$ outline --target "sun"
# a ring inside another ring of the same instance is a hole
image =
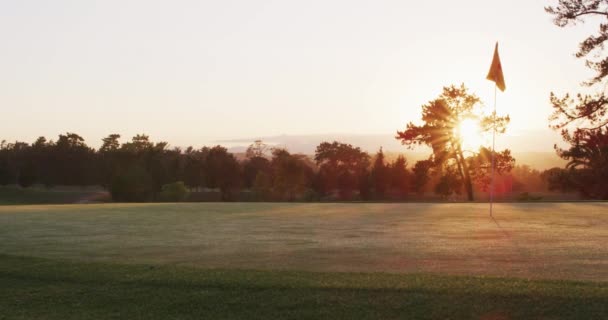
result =
[[[455,129],[455,132],[461,143],[463,150],[476,151],[485,143],[483,135],[479,121],[475,119],[471,118],[463,119]]]

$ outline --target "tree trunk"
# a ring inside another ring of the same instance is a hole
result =
[[[457,152],[458,154],[458,159],[459,167],[461,167],[461,173],[465,186],[468,201],[474,201],[474,199],[473,188],[471,179],[469,169],[464,158],[462,151],[459,147]]]

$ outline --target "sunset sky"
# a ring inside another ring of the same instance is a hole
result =
[[[464,83],[491,108],[494,84],[485,79],[491,60],[495,42],[499,40],[507,90],[498,96],[498,113],[509,113],[512,119],[509,134],[520,135],[532,131],[549,133],[547,118],[551,111],[548,101],[550,90],[560,93],[578,90],[580,82],[591,76],[582,61],[574,58],[578,43],[598,27],[590,23],[563,29],[554,26],[542,8],[556,1],[524,0],[499,1],[479,0],[447,1],[289,1],[285,0],[265,1],[231,0],[217,1],[101,1],[67,0],[41,1],[0,1],[0,104],[1,116],[0,139],[33,141],[40,134],[55,139],[58,134],[67,131],[80,133],[91,146],[98,146],[101,138],[111,133],[121,133],[125,138],[143,132],[176,145],[203,145],[215,140],[290,134],[294,135],[340,133],[392,135],[408,121],[420,118],[420,105],[436,97],[444,85]],[[538,151],[551,151],[552,144],[538,146]]]

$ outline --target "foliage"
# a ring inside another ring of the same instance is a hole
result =
[[[376,155],[374,161],[371,171],[371,175],[373,183],[373,186],[375,197],[380,199],[384,198],[386,191],[389,187],[390,181],[390,176],[389,166],[385,162],[385,157],[381,147]]]
[[[239,160],[223,146],[195,148],[171,148],[167,142],[154,142],[146,134],[138,134],[128,141],[121,143],[119,134],[111,134],[102,139],[101,147],[96,151],[86,145],[83,138],[73,133],[61,134],[57,142],[41,137],[31,144],[19,141],[12,143],[0,142],[0,185],[18,185],[29,188],[37,185],[52,186],[100,186],[109,191],[117,201],[145,201],[162,200],[163,186],[180,180],[188,190],[197,193],[193,197],[202,201],[231,201],[235,200],[280,201],[349,200],[404,200],[412,191],[420,194],[434,189],[427,184],[439,182],[441,174],[450,166],[437,167],[433,159],[416,163],[411,169],[404,157],[400,156],[391,160],[381,149],[374,158],[359,148],[340,142],[322,142],[318,147],[314,160],[305,155],[292,154],[282,149],[275,149],[268,158],[261,153],[251,152],[252,157]],[[480,184],[489,165],[482,152],[477,158],[466,157],[468,166],[477,166],[476,173],[471,175],[475,182]],[[461,192],[454,189],[451,193]]]
[[[269,149],[269,147],[261,140],[255,140],[253,144],[249,145],[246,151],[246,156],[248,159],[257,158],[265,158],[266,154]]]
[[[431,160],[422,160],[415,163],[413,170],[413,188],[418,194],[422,194],[424,192],[424,188],[430,179],[429,173],[433,163]]]
[[[195,189],[203,188],[207,185],[206,166],[206,159],[210,150],[207,146],[197,150],[189,146],[185,151],[182,157],[183,165],[181,176],[181,179],[188,188]]]
[[[170,202],[180,202],[186,199],[189,193],[189,192],[185,185],[181,180],[177,182],[171,183],[163,185],[159,196],[160,200]]]
[[[465,151],[475,154],[474,150],[463,150],[461,140],[457,133],[458,126],[466,119],[475,118],[479,120],[484,131],[495,129],[498,133],[504,133],[510,117],[484,116],[480,116],[480,101],[477,96],[468,92],[464,84],[459,87],[454,86],[444,87],[443,91],[439,97],[422,106],[422,125],[418,125],[411,122],[407,124],[406,130],[397,132],[396,138],[410,148],[421,145],[426,145],[431,147],[433,153],[431,157],[432,165],[440,175],[457,173],[462,184],[456,183],[455,177],[440,178],[443,185],[438,189],[441,194],[452,193],[445,188],[459,188],[459,185],[463,185],[466,191],[468,200],[474,201],[472,173],[479,175],[488,170],[482,170],[480,158],[474,155],[470,160],[465,157]],[[497,158],[497,167],[503,166],[500,161],[505,160],[511,162],[513,158]]]
[[[453,193],[459,194],[461,189],[462,181],[460,176],[456,173],[452,167],[449,167],[439,178],[438,182],[435,186],[435,193],[441,196],[445,199],[449,198]]]
[[[228,152],[226,148],[218,145],[210,149],[206,160],[207,178],[208,186],[212,188],[219,188],[222,196],[222,200],[227,201],[234,200],[235,193],[241,187],[241,169],[239,164],[234,155]]]
[[[608,128],[602,128],[593,130],[576,130],[572,136],[563,136],[570,145],[568,149],[555,148],[559,155],[564,159],[569,161],[565,170],[561,171],[555,171],[548,175],[550,185],[552,189],[566,190],[577,189],[584,198],[608,200]]]
[[[113,200],[120,202],[145,202],[151,200],[153,197],[152,178],[146,170],[140,166],[135,165],[129,168],[115,177],[110,188],[110,192]]]
[[[606,139],[608,127],[608,99],[605,88],[608,71],[608,58],[604,51],[605,46],[608,39],[608,0],[559,0],[557,5],[546,7],[546,11],[554,17],[554,22],[559,28],[584,22],[599,22],[598,31],[582,41],[576,54],[577,58],[585,59],[586,66],[595,72],[594,77],[582,84],[592,88],[596,93],[559,96],[552,92],[550,98],[554,111],[550,119],[553,128],[561,130],[563,139],[571,145],[569,149],[556,148],[558,155],[569,161],[568,166],[571,170],[550,176],[552,188],[569,189],[574,186],[585,197],[600,199],[608,199],[608,188],[606,167],[607,163],[605,154],[608,149],[608,139]]]
[[[542,200],[542,196],[537,196],[533,195],[528,192],[523,192],[518,196],[517,200],[523,202],[538,201]]]
[[[272,159],[270,164],[272,172],[272,191],[275,199],[280,200],[295,201],[307,191],[311,185],[312,179],[314,174],[312,169],[306,161],[304,156],[290,154],[286,149],[274,149]]]
[[[264,157],[255,156],[245,160],[242,165],[243,169],[243,183],[245,188],[252,188],[255,182],[258,175],[263,174],[269,175],[271,168],[271,162]]]
[[[594,17],[601,18],[597,33],[589,36],[579,44],[579,49],[576,54],[577,58],[585,59],[587,67],[596,72],[595,76],[582,84],[589,86],[601,85],[608,74],[608,58],[604,53],[605,42],[608,38],[608,23],[606,19],[608,15],[608,0],[558,0],[558,4],[554,6],[549,6],[544,9],[554,18],[554,24],[560,27],[564,27],[584,22],[584,19],[590,19]],[[608,108],[608,99],[602,86],[595,94],[576,94],[576,98],[572,98],[569,94],[559,97],[551,92],[550,100],[555,110],[551,118],[554,128],[563,129],[575,121],[578,128],[596,129],[606,126],[608,122],[607,114]]]
[[[402,199],[406,198],[409,192],[411,186],[410,183],[411,176],[407,168],[407,161],[405,157],[401,155],[399,155],[389,168],[390,174],[390,184],[393,189],[397,192],[397,198]]]
[[[547,191],[547,184],[545,179],[543,179],[542,173],[538,170],[534,169],[527,165],[515,165],[511,171],[511,176],[513,179],[513,191]]]
[[[369,166],[370,156],[359,148],[351,145],[335,141],[331,143],[324,142],[317,146],[314,159],[319,167],[319,180],[321,192],[325,194],[338,190],[341,199],[350,199],[353,195],[354,190],[358,189],[363,185],[362,181],[367,174],[367,169]]]

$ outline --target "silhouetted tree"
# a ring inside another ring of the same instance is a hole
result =
[[[299,155],[293,155],[284,149],[274,149],[272,159],[270,165],[272,172],[272,186],[273,194],[280,200],[294,201],[303,195],[305,191],[309,189],[314,175],[312,168],[305,162],[305,156]]]
[[[102,145],[99,150],[101,152],[111,152],[116,151],[120,148],[120,144],[119,140],[121,136],[118,134],[111,134],[106,137],[102,139]]]
[[[16,170],[13,159],[14,155],[12,144],[8,143],[3,139],[0,143],[0,185],[7,185],[16,183],[17,179]]]
[[[558,0],[557,6],[549,6],[544,9],[554,17],[554,24],[560,27],[564,27],[581,22],[588,18],[598,18],[599,25],[597,33],[589,36],[579,44],[579,49],[575,57],[586,60],[586,66],[596,72],[595,76],[583,84],[590,87],[600,85],[608,75],[608,58],[604,53],[605,44],[608,39],[608,0]],[[575,99],[568,94],[560,98],[552,92],[550,98],[554,111],[550,119],[554,128],[564,130],[564,135],[568,135],[567,126],[573,123],[579,128],[590,130],[601,128],[608,125],[608,98],[605,91],[605,86],[601,84],[596,94],[577,94]]]
[[[529,192],[536,191],[547,191],[547,184],[543,178],[540,171],[533,168],[527,165],[516,165],[511,171],[511,175],[514,181],[513,191],[519,191],[517,192],[525,191]]]
[[[558,154],[564,159],[568,160],[567,169],[567,180],[561,175],[560,180],[553,180],[554,185],[558,181],[567,186],[575,186],[582,195],[587,198],[608,200],[608,128],[593,130],[576,130],[572,136],[567,137],[566,141],[571,145],[568,149],[563,149],[557,148]]]
[[[239,163],[236,159],[233,154],[229,153],[226,148],[218,145],[210,149],[206,158],[207,178],[207,185],[212,188],[219,188],[221,193],[222,200],[234,200],[234,196],[240,185],[241,169]]]
[[[435,193],[439,195],[445,199],[449,197],[453,194],[459,194],[461,189],[462,180],[460,176],[454,171],[454,167],[448,167],[441,177],[439,177],[439,180],[435,187]]]
[[[426,185],[430,179],[430,170],[433,164],[432,160],[422,160],[415,163],[413,170],[413,188],[419,195],[423,193]]]
[[[474,199],[472,173],[475,172],[479,175],[488,168],[480,167],[471,167],[471,161],[466,160],[460,138],[457,133],[457,128],[463,120],[470,118],[480,118],[476,115],[479,110],[480,100],[476,95],[468,93],[465,85],[458,86],[443,87],[442,95],[422,106],[422,115],[423,125],[417,125],[410,122],[404,131],[397,132],[397,139],[410,148],[419,145],[427,145],[432,148],[433,153],[431,158],[433,165],[441,175],[448,170],[458,173],[460,179],[465,188],[469,202]],[[490,131],[494,125],[498,133],[504,132],[510,117],[494,117],[481,117],[480,122],[484,131]],[[473,150],[467,150],[473,154]]]
[[[182,179],[187,187],[192,189],[196,189],[201,188],[206,186],[206,159],[209,152],[209,147],[204,147],[198,150],[191,147],[186,149],[184,156],[184,166],[182,175]]]
[[[407,197],[410,187],[410,175],[407,169],[407,162],[404,156],[399,155],[397,159],[394,161],[390,167],[390,184],[393,189],[396,190],[398,197],[402,199]]]
[[[266,158],[266,154],[267,146],[263,144],[261,140],[256,140],[253,144],[248,147],[246,154],[246,159],[243,163],[243,180],[245,188],[252,188],[257,178],[258,174],[263,174],[268,175],[270,171],[270,161]]]
[[[54,185],[86,186],[94,184],[97,180],[97,172],[95,164],[95,151],[86,145],[83,138],[76,133],[69,133],[59,135],[57,142],[51,148],[51,156],[50,158],[53,176]]]
[[[492,149],[481,147],[478,153],[467,158],[467,165],[469,168],[473,168],[471,176],[473,181],[484,191],[488,191],[491,181],[491,177],[489,173],[491,166]],[[495,170],[495,177],[511,171],[515,164],[515,160],[511,155],[511,151],[507,149],[500,152],[494,152]]]
[[[110,187],[110,192],[113,200],[120,202],[146,202],[152,200],[154,193],[152,179],[148,172],[144,168],[139,165],[132,165],[121,174],[115,176]]]
[[[266,153],[268,150],[268,145],[264,144],[262,140],[255,140],[254,143],[249,146],[248,147],[246,151],[246,157],[250,159],[255,158],[262,158],[266,157]]]
[[[552,127],[561,131],[563,139],[570,144],[570,149],[562,149],[555,147],[558,155],[569,161],[568,168],[568,185],[574,185],[585,197],[605,199],[608,195],[604,190],[608,189],[606,181],[606,162],[602,155],[608,148],[608,142],[605,138],[608,125],[608,97],[606,93],[606,78],[608,74],[608,58],[604,50],[608,36],[608,0],[559,0],[557,5],[546,7],[546,11],[554,17],[554,23],[560,27],[564,27],[589,20],[599,23],[597,33],[590,35],[579,44],[579,48],[576,54],[577,58],[585,59],[586,66],[595,72],[594,76],[582,85],[596,89],[594,94],[583,94],[579,93],[575,95],[566,94],[560,97],[551,91],[550,100],[554,110],[550,118]],[[560,181],[564,182],[564,175],[560,175]]]
[[[119,143],[120,135],[118,134],[110,134],[110,135],[102,139],[102,145],[97,153],[98,165],[100,172],[100,185],[109,188],[115,176],[121,169],[122,165],[121,165],[120,142]]]
[[[322,194],[326,194],[334,190],[338,190],[342,199],[349,199],[355,189],[362,186],[361,182],[361,178],[367,174],[367,169],[369,166],[370,156],[357,147],[335,141],[331,143],[324,142],[317,146],[315,154],[315,160],[319,168],[319,176]]]
[[[381,147],[376,155],[371,170],[371,176],[373,184],[374,192],[377,199],[384,199],[386,191],[390,184],[389,172],[389,168],[385,162],[385,156]]]

